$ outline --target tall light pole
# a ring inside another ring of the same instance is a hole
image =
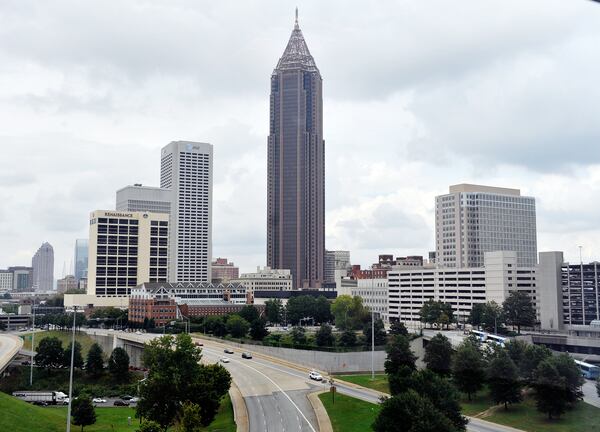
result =
[[[67,417],[66,432],[71,432],[71,414],[72,398],[73,376],[74,362],[75,336],[75,332],[76,316],[77,306],[73,306],[73,321],[72,336],[71,359],[70,368],[69,391],[69,401],[68,406]]]
[[[374,306],[373,308],[375,294],[374,291],[374,273],[372,265],[371,267],[371,293],[373,302],[371,308],[371,324],[372,322],[371,329],[372,346],[371,357],[371,380],[374,380],[374,354],[375,350],[374,337]]]
[[[34,361],[35,343],[34,345],[35,337],[35,295],[33,298],[32,310],[33,314],[32,330],[31,339],[31,355],[30,376],[30,387],[32,386],[33,376],[33,367]]]

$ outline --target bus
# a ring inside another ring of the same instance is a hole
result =
[[[507,338],[505,337],[500,336],[492,334],[487,334],[487,337],[486,342],[496,344],[502,347],[504,347],[507,340]]]
[[[487,339],[488,334],[485,332],[477,330],[471,330],[470,333],[475,336],[476,336],[479,341],[481,342],[485,342]]]
[[[600,376],[600,367],[592,364],[586,363],[575,359],[575,362],[579,368],[583,376],[588,379],[593,380],[597,380]]]

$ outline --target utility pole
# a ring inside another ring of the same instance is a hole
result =
[[[30,387],[32,386],[33,376],[33,369],[34,359],[35,345],[34,340],[35,342],[35,295],[33,298],[32,310],[33,316],[32,328],[31,341],[31,355],[30,376]]]
[[[77,306],[73,306],[73,321],[72,336],[71,359],[70,368],[69,391],[69,401],[68,406],[67,419],[66,432],[71,432],[71,416],[72,398],[73,376],[74,357],[75,341],[75,328],[76,320]]]

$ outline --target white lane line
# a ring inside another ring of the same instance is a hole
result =
[[[290,402],[296,409],[307,423],[312,431],[316,432],[315,428],[312,425],[301,410],[286,392],[274,381],[268,376],[262,372],[255,368],[249,365],[244,362],[240,362],[236,360],[232,360],[239,364],[249,368],[260,374],[268,380],[280,390],[287,398]],[[298,419],[299,423],[300,421],[299,417]]]

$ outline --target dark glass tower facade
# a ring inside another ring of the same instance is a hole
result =
[[[268,140],[268,203],[267,264],[274,269],[290,269],[293,279],[294,288],[322,287],[325,245],[324,153],[322,95],[322,78],[301,32],[296,15],[296,22],[287,46],[271,76],[270,115],[270,134]]]

